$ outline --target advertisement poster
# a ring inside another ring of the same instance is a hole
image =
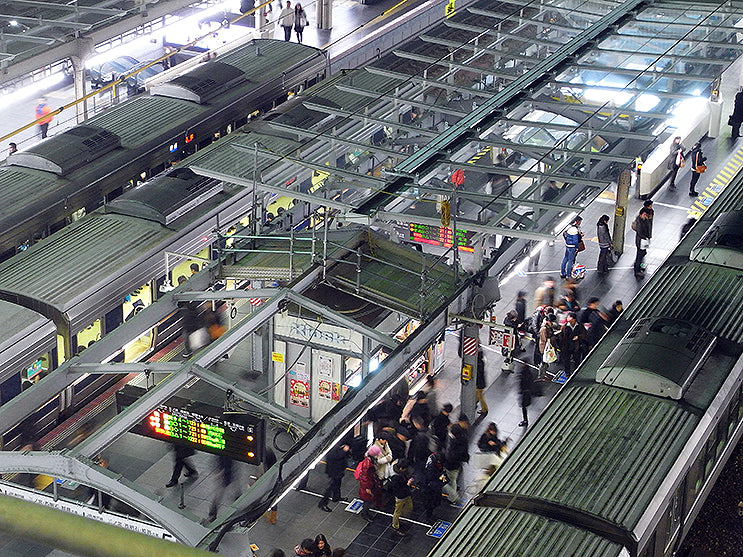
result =
[[[318,359],[319,368],[318,371],[320,377],[332,378],[333,372],[333,362],[332,358],[323,356],[319,356]]]
[[[305,371],[305,367],[303,363],[296,363],[296,369],[289,372],[289,386],[290,404],[304,408],[309,408],[309,396],[310,392],[309,381],[309,376]]]
[[[332,400],[335,401],[339,401],[341,397],[341,387],[339,383],[334,382],[332,385]]]
[[[320,380],[318,384],[318,393],[321,398],[327,399],[331,399],[332,383],[326,380]]]

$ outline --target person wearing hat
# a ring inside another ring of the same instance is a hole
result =
[[[576,216],[575,218],[563,233],[565,241],[565,253],[561,265],[561,278],[565,279],[571,275],[575,260],[583,234],[580,228],[582,217]]]
[[[373,503],[377,507],[382,507],[382,490],[380,481],[377,476],[375,467],[376,459],[381,456],[382,452],[379,446],[375,444],[368,449],[364,458],[359,464],[355,476],[359,483],[359,498],[364,502],[359,516],[371,522],[374,518],[370,510]]]

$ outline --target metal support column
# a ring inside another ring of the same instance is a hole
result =
[[[72,64],[74,84],[74,94],[77,99],[83,98],[86,94],[85,87],[85,68],[83,60],[79,57],[75,56],[71,56],[70,59]],[[87,99],[81,103],[75,104],[76,116],[76,121],[78,124],[87,119]]]
[[[317,27],[320,29],[328,30],[332,29],[332,0],[319,0],[316,5]]]
[[[615,208],[615,215],[612,238],[613,242],[614,252],[619,255],[623,253],[624,249],[624,240],[627,218],[626,214],[631,180],[631,172],[627,169],[620,174],[618,181]]]
[[[475,395],[476,383],[477,361],[477,353],[480,347],[479,338],[479,327],[475,325],[465,325],[461,336],[462,340],[461,392],[460,396],[461,412],[465,414],[472,420],[474,420],[476,405]]]

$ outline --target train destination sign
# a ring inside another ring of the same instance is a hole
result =
[[[415,242],[422,243],[448,248],[452,247],[452,229],[450,228],[418,223],[409,223],[408,227],[409,231],[409,239]],[[456,229],[456,235],[457,245],[460,250],[467,251],[473,251],[470,241],[474,233],[460,229]]]

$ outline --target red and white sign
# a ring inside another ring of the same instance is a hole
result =
[[[490,344],[499,346],[503,348],[508,348],[509,350],[513,350],[515,346],[515,336],[511,333],[510,333],[492,328],[490,330]]]
[[[479,342],[477,338],[469,337],[464,337],[463,342],[463,348],[462,350],[464,355],[472,356],[476,356],[478,352]]]

